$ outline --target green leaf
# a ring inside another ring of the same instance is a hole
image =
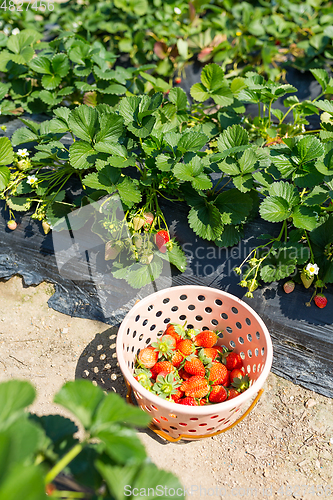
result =
[[[286,182],[280,181],[282,182],[275,182],[269,186],[269,195],[274,196],[280,197],[287,201],[287,202],[291,207],[299,202],[299,195],[297,189],[293,185]]]
[[[317,219],[318,215],[316,213],[312,208],[303,205],[299,205],[294,208],[292,213],[293,221],[295,227],[305,229],[311,231],[316,228],[317,224]]]
[[[96,136],[96,143],[102,142],[106,143],[111,142],[117,142],[123,131],[123,118],[115,113],[110,113],[108,114],[103,114],[99,116],[100,129]]]
[[[315,186],[311,193],[306,196],[303,200],[304,204],[308,206],[316,205],[320,205],[324,203],[328,198],[329,196],[329,192],[327,188],[320,186]]]
[[[200,102],[203,102],[210,98],[210,94],[202,83],[195,83],[191,88],[190,93],[193,99]]]
[[[113,393],[109,393],[103,400],[98,407],[93,419],[91,431],[93,435],[101,431],[109,428],[111,423],[118,423],[127,426],[146,427],[151,420],[150,416],[141,409],[142,408],[132,406],[127,403],[117,394]]]
[[[57,223],[62,222],[64,217],[69,213],[71,212],[71,208],[72,207],[67,204],[59,203],[60,202],[55,202],[47,206],[46,215],[47,221],[53,229],[54,228],[56,227]]]
[[[16,500],[20,499],[29,500],[46,500],[44,478],[41,469],[37,466],[31,465],[23,467],[21,463],[14,467],[6,477],[4,481],[0,486],[0,500]]]
[[[134,430],[113,425],[114,429],[100,431],[95,435],[104,442],[106,453],[114,460],[119,463],[130,465],[140,463],[145,459],[146,455],[145,449],[143,444],[138,437]]]
[[[0,191],[3,191],[7,186],[9,182],[10,178],[10,171],[8,167],[2,166],[4,167],[0,167]]]
[[[162,271],[163,267],[163,263],[162,259],[155,254],[153,259],[151,263],[147,265],[146,264],[136,263],[131,266],[126,276],[126,282],[134,288],[138,289],[143,287],[157,279],[160,275]]]
[[[210,179],[207,175],[203,173],[204,167],[199,157],[195,156],[190,162],[186,164],[180,163],[176,164],[173,170],[175,177],[183,181],[190,181],[195,189],[200,190],[208,189],[212,187],[212,183]]]
[[[105,481],[112,496],[115,500],[125,500],[126,498],[130,498],[132,486],[134,488],[134,480],[139,468],[147,466],[145,464],[139,465],[131,465],[119,466],[111,465],[109,460],[104,460],[98,459],[96,462],[96,467]]]
[[[124,119],[125,124],[127,125],[134,121],[136,113],[139,107],[139,105],[141,101],[139,96],[130,96],[124,98],[120,101],[118,109],[120,114]]]
[[[289,203],[285,199],[278,196],[269,196],[261,203],[260,208],[260,214],[263,219],[272,222],[280,222],[287,219],[290,214]]]
[[[282,256],[278,253],[272,252],[265,260],[263,265],[260,270],[260,276],[263,281],[268,282],[278,281],[287,277],[291,275],[295,271],[296,263],[296,258],[291,259],[287,256]]]
[[[244,236],[244,232],[242,228],[238,226],[230,225],[226,225],[222,233],[214,242],[217,246],[222,247],[228,247],[236,245]]]
[[[331,101],[327,100],[321,100],[323,101],[319,101],[312,103],[318,108],[331,114],[333,114],[333,104]]]
[[[176,476],[169,472],[163,470],[159,470],[154,464],[146,464],[141,467],[135,479],[134,485],[140,492],[144,487],[147,491],[147,484],[156,494],[149,496],[149,500],[170,500],[170,496],[173,496],[173,491],[175,491],[177,500],[185,500],[185,494],[184,489]],[[162,489],[160,485],[164,485]]]
[[[217,141],[218,149],[222,153],[226,150],[240,146],[246,146],[249,142],[248,133],[241,125],[235,124],[236,125],[229,126],[219,137]]]
[[[64,78],[68,73],[70,68],[69,63],[68,57],[63,53],[59,53],[54,56],[51,60],[52,65],[54,74],[60,76],[58,77]]]
[[[31,203],[26,197],[16,197],[16,196],[7,199],[7,204],[10,209],[17,211],[26,211],[30,209]]]
[[[173,244],[171,250],[168,249],[167,253],[162,255],[166,255],[170,263],[176,267],[176,268],[182,272],[186,271],[187,263],[186,257],[184,253],[184,252],[177,242],[173,240]]]
[[[176,107],[178,111],[181,110],[186,110],[188,103],[187,95],[186,94],[183,89],[182,89],[178,87],[171,89],[168,96],[170,102],[172,102]]]
[[[96,109],[90,107],[85,105],[81,105],[71,111],[70,115],[68,120],[69,126],[73,133],[78,137],[88,142],[91,142],[95,135],[95,134],[98,129],[98,114]]]
[[[0,383],[0,427],[2,428],[7,426],[19,416],[27,406],[31,405],[35,398],[36,394],[35,390],[29,382],[14,380]]]
[[[255,166],[258,159],[254,150],[252,149],[247,149],[242,155],[240,159],[239,160],[239,165],[242,173],[245,174],[251,173],[255,170]]]
[[[233,178],[233,183],[236,188],[243,193],[250,191],[253,187],[253,178],[252,174],[247,174],[243,175],[243,174],[237,176]]]
[[[318,138],[312,136],[308,136],[301,139],[297,144],[297,150],[301,163],[305,163],[318,158],[324,154],[324,149],[322,144]]]
[[[178,143],[177,147],[182,153],[189,152],[197,152],[202,149],[207,142],[209,138],[204,134],[190,131],[183,134]]]
[[[51,64],[51,59],[45,56],[37,56],[37,57],[31,60],[29,64],[30,68],[34,71],[38,73],[52,75]]]
[[[85,176],[82,180],[83,185],[87,187],[89,187],[94,190],[106,190],[106,186],[102,183],[100,182],[99,177],[99,172],[94,172]]]
[[[219,237],[223,229],[223,225],[221,219],[221,215],[217,207],[210,203],[207,203],[197,208],[196,207],[192,207],[188,215],[189,225],[194,232],[199,236],[205,239],[210,240],[214,240]]]
[[[164,171],[170,171],[173,167],[175,163],[175,161],[169,156],[165,154],[161,154],[156,157],[156,166],[159,170]]]
[[[98,387],[93,385],[90,381],[81,379],[67,382],[54,397],[54,402],[63,406],[75,415],[86,429],[90,429],[95,414],[98,407],[105,398],[103,391]]]
[[[97,156],[96,152],[92,146],[88,143],[83,141],[76,141],[70,146],[69,151],[70,164],[76,169],[81,170],[86,169],[92,166],[95,161]]]
[[[221,67],[216,64],[207,64],[203,69],[201,75],[201,81],[208,91],[213,92],[217,90],[222,86],[224,81],[224,73]]]
[[[127,88],[124,86],[119,84],[113,83],[111,84],[105,88],[98,87],[96,90],[104,94],[119,95],[123,95],[127,92]]]
[[[116,185],[119,195],[123,203],[125,203],[128,207],[132,207],[135,204],[140,202],[142,196],[140,191],[137,185],[133,180],[128,177],[123,177],[121,182]]]
[[[0,137],[0,165],[7,165],[11,163],[12,163],[13,159],[14,159],[13,148],[10,141],[7,137]],[[7,171],[2,169],[2,173],[3,172]]]
[[[219,194],[215,201],[216,206],[221,214],[223,224],[232,224],[236,225],[242,223],[246,218],[249,214],[251,210],[253,201],[249,195],[241,193],[235,188],[223,192]]]
[[[324,93],[326,89],[329,82],[329,76],[326,70],[322,69],[310,69],[311,72],[316,79],[318,81],[322,88],[322,89]]]
[[[141,123],[140,123],[133,121],[134,122],[128,124],[128,128],[132,133],[138,137],[144,138],[149,136],[153,129],[156,121],[156,117],[151,115],[147,116],[142,119]]]

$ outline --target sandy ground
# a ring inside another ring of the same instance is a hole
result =
[[[333,407],[332,400],[295,385],[271,373],[265,385],[265,392],[253,412],[237,426],[221,435],[195,442],[165,443],[149,431],[139,432],[149,455],[158,466],[176,473],[187,490],[187,498],[195,500],[204,499],[296,498],[303,500],[318,498],[333,498]],[[116,329],[100,322],[73,318],[56,312],[48,307],[47,300],[53,292],[52,286],[44,282],[36,287],[24,287],[21,278],[15,277],[6,282],[0,280],[0,381],[16,378],[29,380],[34,384],[39,394],[30,410],[39,414],[60,413],[68,416],[67,412],[52,403],[53,396],[66,381],[79,377],[88,378],[99,384],[106,390],[115,390],[124,396],[125,388],[117,363],[115,351]]]

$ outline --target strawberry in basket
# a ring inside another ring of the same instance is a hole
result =
[[[163,398],[178,404],[193,406],[218,403],[234,398],[246,390],[250,384],[250,380],[244,369],[243,361],[240,355],[224,346],[216,346],[219,338],[218,331],[187,329],[183,326],[176,324],[168,324],[160,339],[140,351],[137,358],[135,373],[135,378],[149,391]]]

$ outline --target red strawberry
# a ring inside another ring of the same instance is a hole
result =
[[[314,298],[314,301],[317,307],[322,308],[324,308],[327,304],[327,299],[324,294],[320,293],[318,294],[316,294]]]
[[[221,385],[217,385],[213,387],[209,395],[209,401],[215,403],[219,403],[224,401],[227,399],[228,395],[226,388]]]
[[[7,222],[7,227],[11,230],[15,230],[17,228],[17,224],[15,220],[11,220]]]
[[[234,352],[230,352],[232,353],[229,353],[226,359],[226,365],[227,369],[231,371],[237,368],[239,369],[242,368],[243,364],[242,359],[240,355]]]
[[[173,324],[169,323],[167,326],[167,328],[164,333],[165,334],[173,336],[176,340],[177,343],[183,339],[185,334],[185,328],[182,326],[177,324]]]
[[[176,393],[171,395],[172,399],[176,402],[180,402],[178,401],[184,396],[184,392],[179,389],[178,390],[177,388]]]
[[[231,385],[236,388],[239,392],[242,392],[246,390],[249,386],[249,379],[248,375],[245,375],[245,370],[243,369],[234,369],[230,374]]]
[[[240,378],[240,379],[245,376],[245,370],[242,366],[241,369],[237,368],[233,369],[230,374],[230,379],[233,380],[235,378]]]
[[[155,238],[155,243],[160,251],[163,253],[166,253],[167,249],[166,244],[167,243],[171,240],[170,239],[168,232],[165,230],[159,230],[155,235],[154,240]]]
[[[152,343],[152,347],[158,352],[159,356],[160,357],[164,356],[170,358],[168,357],[172,356],[173,352],[176,348],[176,340],[171,336],[167,335],[163,335],[160,339],[155,342]]]
[[[205,369],[204,365],[200,359],[194,356],[190,356],[185,362],[185,363],[184,367],[185,371],[193,375],[196,375],[204,377],[205,375]]]
[[[197,398],[202,398],[207,395],[210,389],[210,386],[205,378],[200,376],[192,376],[191,378],[183,382],[181,386],[180,385],[180,390],[184,391],[186,396],[189,396]]]
[[[212,365],[210,369],[208,381],[212,383],[211,385],[215,386],[216,385],[227,385],[229,376],[228,370],[227,370],[226,366],[221,363],[217,362],[213,362]]]
[[[145,231],[149,230],[149,225],[150,227],[154,219],[154,215],[150,212],[145,212],[143,215],[143,217],[145,221],[144,226],[143,225]]]
[[[161,362],[157,362],[151,369],[152,377],[155,378],[156,378],[156,376],[162,372],[165,372],[166,374],[170,373],[175,372],[175,367],[168,361],[159,361]]]
[[[239,396],[240,392],[234,388],[228,388],[228,397],[227,399],[229,400],[234,398],[238,396]]]
[[[188,380],[192,375],[187,372],[182,368],[183,369],[180,369],[178,373],[180,378],[184,380]]]
[[[198,404],[194,397],[185,397],[185,398],[178,400],[177,403],[179,404],[193,406],[198,406]]]
[[[155,347],[148,347],[141,350],[140,351],[138,355],[138,361],[140,365],[146,368],[152,368],[156,363],[158,359],[158,352],[153,348]]]
[[[180,84],[182,81],[183,80],[179,77],[176,77],[175,80],[175,84]]]
[[[295,284],[292,280],[288,280],[290,281],[285,282],[283,286],[285,293],[289,294],[290,293],[295,289]]]
[[[185,356],[188,356],[194,353],[195,351],[195,347],[193,342],[189,339],[183,339],[185,340],[181,340],[177,345],[177,349]]]
[[[205,361],[210,362],[214,361],[215,360],[217,356],[219,351],[215,348],[211,347],[213,348],[203,348],[200,353],[199,355],[203,362],[205,363]]]
[[[177,352],[176,350],[171,358],[171,362],[174,367],[179,368],[182,363],[184,359],[184,355],[179,351],[177,349]]]
[[[275,45],[277,46],[281,45],[281,41],[277,39],[276,41],[275,39]]]
[[[195,345],[202,347],[209,348],[214,346],[217,342],[218,338],[217,334],[213,331],[205,330],[198,334],[195,339]]]

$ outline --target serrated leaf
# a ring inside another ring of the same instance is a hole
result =
[[[193,99],[200,102],[203,102],[210,98],[210,94],[202,83],[195,83],[191,88],[190,93]]]
[[[221,67],[214,63],[213,64],[209,64],[204,67],[201,74],[201,81],[206,88],[210,91],[213,92],[219,89],[223,85],[224,77],[224,73]]]
[[[63,120],[67,123],[69,118],[70,112],[70,111],[68,108],[64,107],[60,107],[54,110],[54,114],[59,118]]]
[[[276,196],[269,196],[261,203],[260,208],[260,214],[263,219],[272,222],[280,222],[287,219],[289,217],[290,211],[288,202],[284,199],[280,197]]]
[[[149,136],[153,129],[156,121],[156,117],[151,115],[143,118],[140,124],[134,121],[133,122],[128,124],[128,128],[132,133],[138,137],[144,138]]]
[[[161,154],[156,157],[156,166],[159,170],[164,171],[170,171],[173,167],[175,163],[175,161],[169,156],[165,154]]]
[[[67,204],[66,204],[59,202],[55,202],[53,203],[48,205],[46,212],[47,223],[48,222],[52,228],[56,227],[56,223],[61,223],[64,217],[71,212],[72,207]]]
[[[185,164],[181,163],[176,164],[173,170],[174,175],[180,180],[185,181],[189,181],[195,189],[200,190],[208,189],[212,187],[212,183],[210,179],[207,175],[203,173],[204,167],[199,157],[195,156],[190,162]]]
[[[185,271],[187,266],[187,262],[185,254],[181,247],[180,247],[178,243],[173,240],[173,242],[172,249],[167,251],[167,253],[162,255],[166,255],[168,258],[169,262],[182,272],[184,272]]]
[[[297,146],[297,150],[301,163],[305,163],[318,158],[324,154],[324,149],[322,144],[318,138],[309,136],[305,137],[298,141]]]
[[[69,63],[68,57],[63,53],[59,53],[54,56],[51,60],[52,65],[54,74],[60,76],[58,77],[64,78],[68,73],[70,68]]]
[[[0,191],[3,191],[7,186],[9,182],[10,178],[10,171],[8,167],[2,166],[0,168]]]
[[[248,144],[249,140],[247,131],[240,125],[236,124],[229,127],[221,134],[217,140],[218,149],[222,154],[226,150],[240,146],[244,146]]]
[[[49,74],[42,76],[42,84],[44,88],[48,90],[52,90],[56,88],[61,82],[61,77],[58,75],[47,75]]]
[[[161,258],[155,254],[153,259],[150,264],[146,265],[147,264],[136,263],[131,266],[128,271],[126,278],[127,283],[134,288],[137,289],[141,288],[154,281],[159,277],[162,271],[163,267],[163,262]]]
[[[316,228],[317,224],[317,220],[318,214],[311,208],[303,205],[299,205],[294,208],[292,213],[293,221],[295,227],[305,229],[311,231]]]
[[[96,109],[90,107],[85,105],[81,105],[71,111],[68,119],[68,123],[70,128],[76,136],[88,142],[91,142],[95,134],[98,129],[98,114]]]
[[[69,149],[69,153],[70,163],[75,169],[80,170],[86,169],[92,166],[96,159],[97,154],[93,147],[89,143],[82,141],[76,141],[71,145]]]
[[[0,427],[3,428],[7,426],[19,416],[27,406],[31,405],[35,398],[36,392],[32,385],[29,382],[16,380],[12,380],[0,383]]]
[[[201,133],[193,132],[186,132],[182,136],[178,142],[177,148],[183,153],[188,152],[197,152],[202,149],[208,140],[207,136]]]
[[[13,148],[10,141],[7,137],[1,137],[0,140],[0,165],[7,165],[11,163],[12,163],[13,159],[14,159]],[[5,169],[1,171],[5,172]]]
[[[315,102],[313,104],[320,109],[327,112],[331,114],[333,114],[333,104],[331,101],[327,100],[323,100]]]
[[[299,195],[297,189],[293,185],[286,182],[280,181],[282,182],[276,182],[270,185],[269,190],[269,195],[274,196],[280,197],[286,200],[289,205],[292,206],[298,203],[299,199]]]
[[[112,84],[108,86],[105,88],[97,88],[95,89],[104,94],[119,95],[123,95],[127,92],[127,88],[124,86],[119,84],[113,83]]]
[[[170,102],[171,102],[176,106],[177,110],[184,110],[186,109],[188,104],[188,100],[186,94],[183,89],[182,89],[178,87],[171,89],[168,96]]]
[[[255,151],[252,149],[247,149],[242,155],[239,160],[239,164],[241,171],[243,174],[247,174],[251,173],[255,170],[255,166],[257,161],[257,157]]]
[[[226,225],[223,230],[222,234],[214,241],[215,244],[220,247],[228,247],[236,245],[244,236],[244,232],[242,228],[238,226],[230,225]]]
[[[8,198],[6,202],[8,206],[11,210],[20,211],[28,211],[31,206],[31,202],[25,197],[17,197],[13,196],[15,197]]]
[[[322,88],[322,89],[324,93],[326,89],[329,82],[329,76],[326,70],[322,69],[310,69],[311,72],[316,79],[318,81]]]
[[[199,236],[205,239],[210,240],[214,240],[219,237],[223,229],[223,225],[221,219],[221,215],[218,209],[214,205],[210,203],[206,203],[205,205],[202,205],[198,208],[192,207],[188,215],[189,225],[194,232]]]
[[[123,203],[125,203],[128,207],[132,207],[135,204],[140,202],[142,195],[136,183],[128,177],[123,177],[121,182],[116,185],[119,195]]]
[[[38,56],[36,57],[30,61],[29,65],[32,70],[38,73],[52,75],[51,66],[51,59],[45,56]]]
[[[304,204],[308,206],[316,205],[320,205],[324,203],[329,197],[329,192],[327,188],[320,186],[315,186],[313,190],[304,198],[303,199]]]
[[[216,206],[221,214],[223,224],[231,224],[236,225],[242,223],[250,213],[253,203],[252,199],[249,195],[242,193],[237,189],[234,188],[223,192],[219,194],[215,201]]]
[[[252,174],[247,174],[243,175],[244,174],[236,176],[233,179],[233,183],[236,188],[241,192],[244,193],[250,191],[253,187],[253,178]]]
[[[120,102],[118,108],[120,114],[124,119],[125,124],[127,125],[134,121],[136,113],[139,107],[141,100],[139,96],[131,96],[123,98]]]
[[[100,182],[98,175],[98,172],[94,172],[85,176],[82,180],[83,185],[91,188],[95,190],[106,190],[106,186]]]
[[[37,141],[38,137],[34,132],[29,129],[25,127],[20,127],[22,128],[17,129],[14,133],[11,140],[13,146],[17,146],[24,143],[33,142]]]

